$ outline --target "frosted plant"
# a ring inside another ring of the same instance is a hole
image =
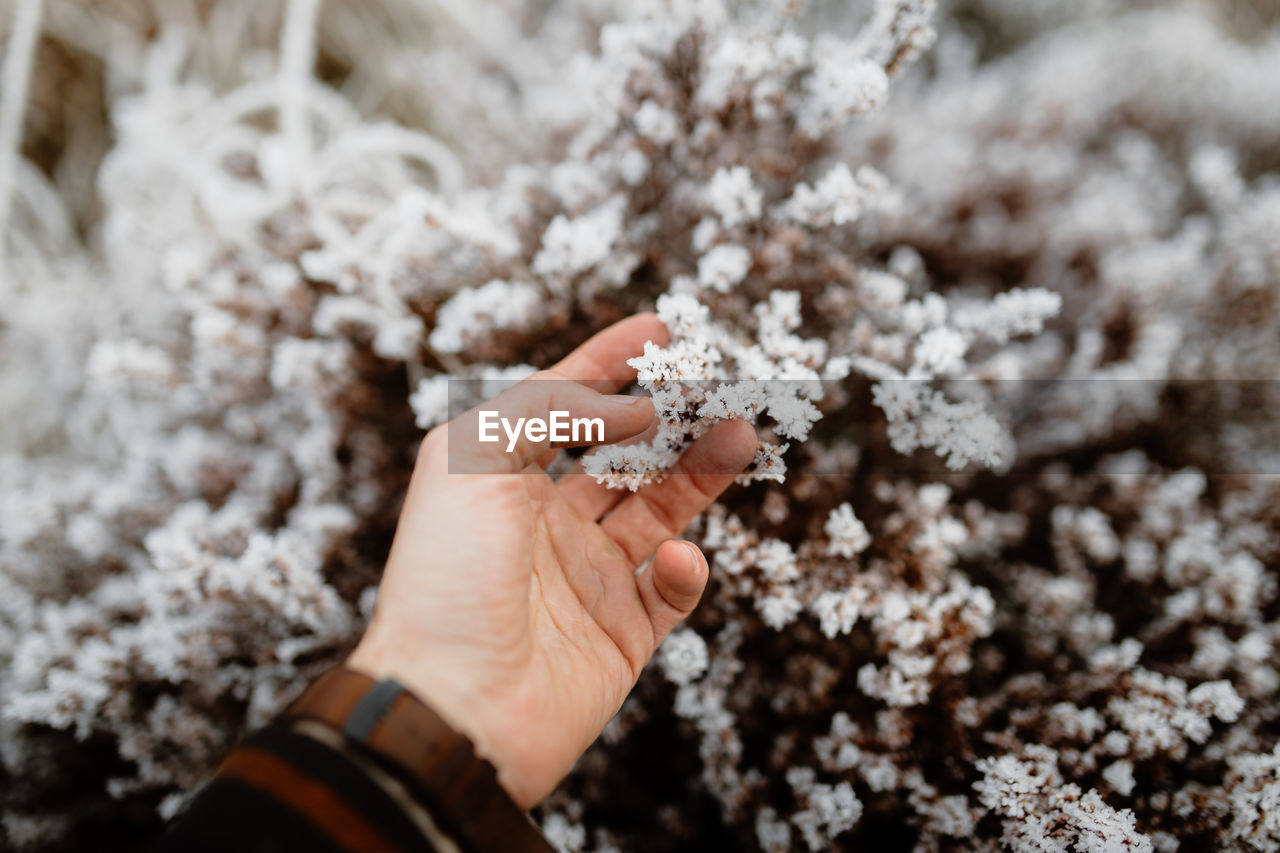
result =
[[[706,644],[697,633],[687,630],[674,632],[664,641],[659,656],[659,661],[667,678],[678,685],[685,685],[696,679],[704,673],[708,665],[708,654]]]
[[[1155,848],[1150,839],[1134,830],[1134,815],[1128,810],[1117,811],[1107,806],[1096,791],[1081,792],[1078,787],[1064,783],[1056,768],[1057,755],[1053,750],[1029,745],[1020,755],[1008,755],[980,761],[977,768],[985,775],[975,786],[983,802],[1006,819],[1001,842],[1011,850],[1085,850],[1109,853],[1152,852]]]
[[[586,831],[581,824],[570,823],[564,815],[557,813],[553,813],[544,820],[541,827],[546,838],[553,848],[562,853],[575,853],[584,849],[586,842]]]
[[[334,3],[99,4],[22,0],[8,17],[0,101],[1,363],[0,530],[0,847],[130,845],[178,808],[233,740],[277,711],[316,672],[340,659],[367,614],[420,431],[549,363],[613,319],[656,308],[671,334],[634,361],[661,414],[656,440],[586,457],[610,485],[638,488],[667,476],[691,441],[727,417],[756,422],[762,443],[748,477],[687,534],[708,549],[714,578],[706,601],[539,818],[566,849],[633,849],[638,825],[681,847],[993,849],[1267,849],[1276,846],[1277,515],[1279,471],[1277,259],[1280,45],[1267,4],[972,2],[618,2],[614,0]],[[1185,415],[1246,411],[1208,448],[1183,440]],[[661,748],[671,761],[669,783],[648,786],[631,763]]]
[[[794,767],[787,771],[787,781],[806,807],[792,816],[791,821],[800,831],[810,849],[815,851],[828,848],[836,837],[852,827],[862,814],[863,807],[847,781],[834,785],[816,782],[816,775],[811,768]]]
[[[1276,844],[1280,836],[1280,744],[1272,753],[1259,755],[1241,755],[1231,760],[1231,770],[1224,787],[1230,799],[1230,812],[1232,819],[1230,830],[1233,837],[1261,850]]]
[[[865,526],[855,515],[850,504],[846,502],[832,511],[824,525],[824,531],[829,538],[827,549],[829,555],[851,558],[865,550],[873,541]]]
[[[439,353],[456,353],[500,330],[526,331],[537,326],[542,319],[542,294],[536,286],[526,282],[508,282],[496,279],[478,288],[470,288],[460,291],[440,308],[436,323],[427,343]]]

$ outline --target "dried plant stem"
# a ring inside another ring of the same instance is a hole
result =
[[[14,177],[19,148],[33,58],[39,34],[44,0],[18,0],[1,73],[0,92],[0,285],[3,281],[6,240],[15,184]]]
[[[281,57],[279,81],[280,93],[280,126],[293,151],[303,154],[311,149],[307,124],[307,90],[311,82],[316,50],[316,26],[320,0],[290,0],[286,8],[281,40]]]

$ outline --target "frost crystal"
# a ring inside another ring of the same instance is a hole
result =
[[[763,193],[754,186],[750,170],[744,166],[738,166],[731,168],[722,168],[713,175],[707,187],[708,201],[726,228],[732,228],[745,222],[759,217],[762,212]]]
[[[624,199],[619,197],[602,203],[587,213],[572,219],[560,214],[549,224],[543,236],[541,251],[533,259],[532,269],[535,273],[553,279],[574,275],[589,269],[609,257],[611,250],[621,231]]]
[[[864,524],[856,517],[850,504],[846,502],[832,510],[824,526],[824,530],[829,538],[827,549],[829,554],[847,558],[851,558],[865,550],[871,543],[871,537]]]
[[[478,288],[467,288],[460,291],[441,307],[429,339],[430,346],[439,353],[460,353],[468,343],[483,339],[498,330],[530,330],[541,320],[543,295],[537,287],[525,282],[509,282],[495,279]]]
[[[706,643],[696,632],[686,629],[671,633],[663,643],[659,652],[660,663],[667,678],[678,685],[685,685],[698,678],[705,672],[708,665],[708,653]]]
[[[712,249],[701,258],[698,265],[698,281],[702,287],[723,293],[729,292],[733,287],[744,279],[751,266],[750,252],[740,246],[722,245]]]

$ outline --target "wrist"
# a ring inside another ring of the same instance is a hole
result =
[[[529,801],[526,790],[494,744],[495,739],[486,724],[483,709],[487,704],[448,667],[435,666],[419,649],[410,655],[403,642],[397,642],[372,623],[365,634],[345,662],[345,666],[377,680],[390,679],[397,681],[433,710],[452,728],[471,741],[477,755],[493,764],[497,771],[498,781],[512,798],[523,808],[531,808],[537,801]]]
[[[345,666],[378,680],[394,679],[424,702],[428,704],[451,726],[468,737],[480,750],[488,739],[470,707],[473,703],[467,698],[467,691],[455,682],[453,674],[440,667],[433,666],[429,657],[421,653],[409,654],[404,643],[397,643],[375,625],[371,625],[369,629],[346,660]]]
[[[339,666],[317,679],[282,715],[283,723],[348,755],[351,761],[361,757],[371,762],[365,772],[387,791],[392,777],[405,786],[404,791],[429,813],[419,825],[433,842],[442,835],[464,849],[487,850],[505,849],[550,852],[545,842],[524,813],[526,806],[517,802],[500,783],[494,764],[476,753],[473,743],[412,691],[393,678],[378,679],[349,666]],[[378,769],[391,776],[379,778]]]

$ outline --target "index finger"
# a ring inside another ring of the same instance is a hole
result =
[[[593,336],[548,370],[561,377],[579,382],[601,393],[610,393],[625,387],[635,379],[636,371],[626,363],[629,358],[642,354],[645,342],[650,340],[665,346],[669,337],[665,326],[654,313],[642,313],[617,322]]]
[[[661,481],[644,487],[621,501],[601,522],[601,528],[622,550],[633,566],[640,566],[664,540],[680,535],[696,515],[721,494],[751,462],[758,444],[755,430],[744,421],[722,421],[696,440]]]

